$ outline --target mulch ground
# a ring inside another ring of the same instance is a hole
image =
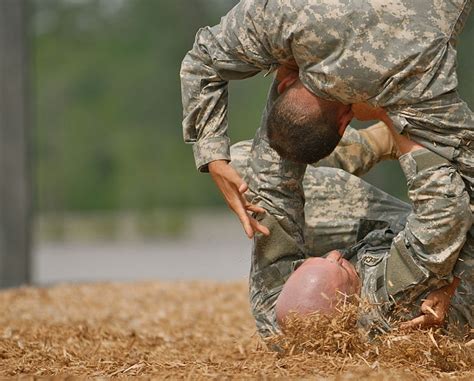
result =
[[[36,376],[124,377],[135,376],[164,379],[292,379],[325,378],[341,380],[360,379],[379,380],[456,378],[469,380],[474,378],[473,341],[452,339],[434,331],[395,334],[375,342],[368,343],[358,338],[357,330],[350,328],[353,319],[346,315],[339,318],[327,319],[318,318],[293,327],[295,333],[290,337],[273,338],[272,344],[279,344],[280,352],[273,351],[256,336],[254,324],[249,312],[245,283],[185,282],[168,283],[144,282],[125,284],[61,285],[45,288],[21,288],[0,292],[0,377],[23,375],[32,379]]]

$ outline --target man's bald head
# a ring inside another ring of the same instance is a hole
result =
[[[338,302],[346,295],[351,296],[359,293],[360,285],[360,281],[354,268],[347,260],[343,259],[341,253],[333,250],[326,258],[318,257],[308,259],[293,273],[285,284],[277,300],[276,307],[276,314],[278,323],[282,326],[286,318],[292,313],[299,315],[304,315],[316,312],[327,314],[334,312]]]

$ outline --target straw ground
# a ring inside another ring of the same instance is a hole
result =
[[[27,379],[36,376],[121,377],[138,376],[161,379],[297,379],[319,378],[345,380],[355,379],[386,380],[405,378],[413,380],[447,378],[470,379],[474,377],[473,345],[468,339],[457,341],[434,331],[395,334],[373,343],[365,342],[353,327],[354,316],[348,311],[337,318],[329,319],[316,316],[293,323],[291,336],[273,338],[271,342],[264,343],[256,335],[253,321],[249,313],[245,283],[185,282],[166,283],[146,282],[122,284],[62,285],[46,288],[23,288],[0,292],[0,377],[24,375]],[[279,352],[269,350],[278,343]]]

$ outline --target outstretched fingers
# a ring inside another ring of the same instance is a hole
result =
[[[449,303],[446,305],[436,298],[436,296],[429,296],[432,298],[424,300],[421,306],[421,315],[411,320],[400,325],[400,329],[404,330],[406,329],[427,328],[442,325],[445,319],[446,313]]]
[[[405,330],[430,327],[434,325],[435,325],[434,316],[430,315],[421,315],[407,322],[401,324],[400,327],[401,330]]]
[[[252,238],[258,232],[268,236],[270,232],[268,228],[261,224],[248,213],[265,213],[265,209],[259,206],[248,203],[243,193],[249,188],[244,182],[239,188],[240,197],[238,201],[233,203],[231,207],[234,211],[240,220],[246,234],[248,238]]]
[[[255,219],[251,217],[250,220],[254,232],[259,232],[266,236],[269,236],[270,234],[270,233],[269,229],[265,226],[261,224]]]
[[[247,211],[257,213],[265,213],[265,209],[259,206],[251,204],[247,204],[245,208],[246,208]]]
[[[209,171],[214,181],[222,193],[227,204],[232,211],[236,214],[240,221],[246,234],[249,238],[253,238],[254,234],[259,232],[265,235],[270,235],[269,230],[249,214],[252,213],[265,213],[264,209],[258,206],[249,203],[246,198],[245,195],[249,188],[248,186],[234,169],[225,161],[220,160],[209,163]]]

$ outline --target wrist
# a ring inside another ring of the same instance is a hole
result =
[[[394,138],[398,147],[398,149],[401,155],[402,155],[424,149],[424,147],[413,141],[402,135],[397,134]]]
[[[224,166],[228,165],[229,162],[226,160],[216,160],[209,163],[208,162],[208,166],[209,172],[215,172],[217,171]]]
[[[454,276],[453,281],[448,287],[447,285],[450,295],[454,295],[456,290],[459,285],[460,281],[460,278],[455,277]]]
[[[193,144],[193,151],[197,168],[201,172],[209,172],[208,164],[214,161],[223,160],[230,161],[230,144],[229,139],[225,136],[218,136],[209,138],[201,139],[197,141]]]

